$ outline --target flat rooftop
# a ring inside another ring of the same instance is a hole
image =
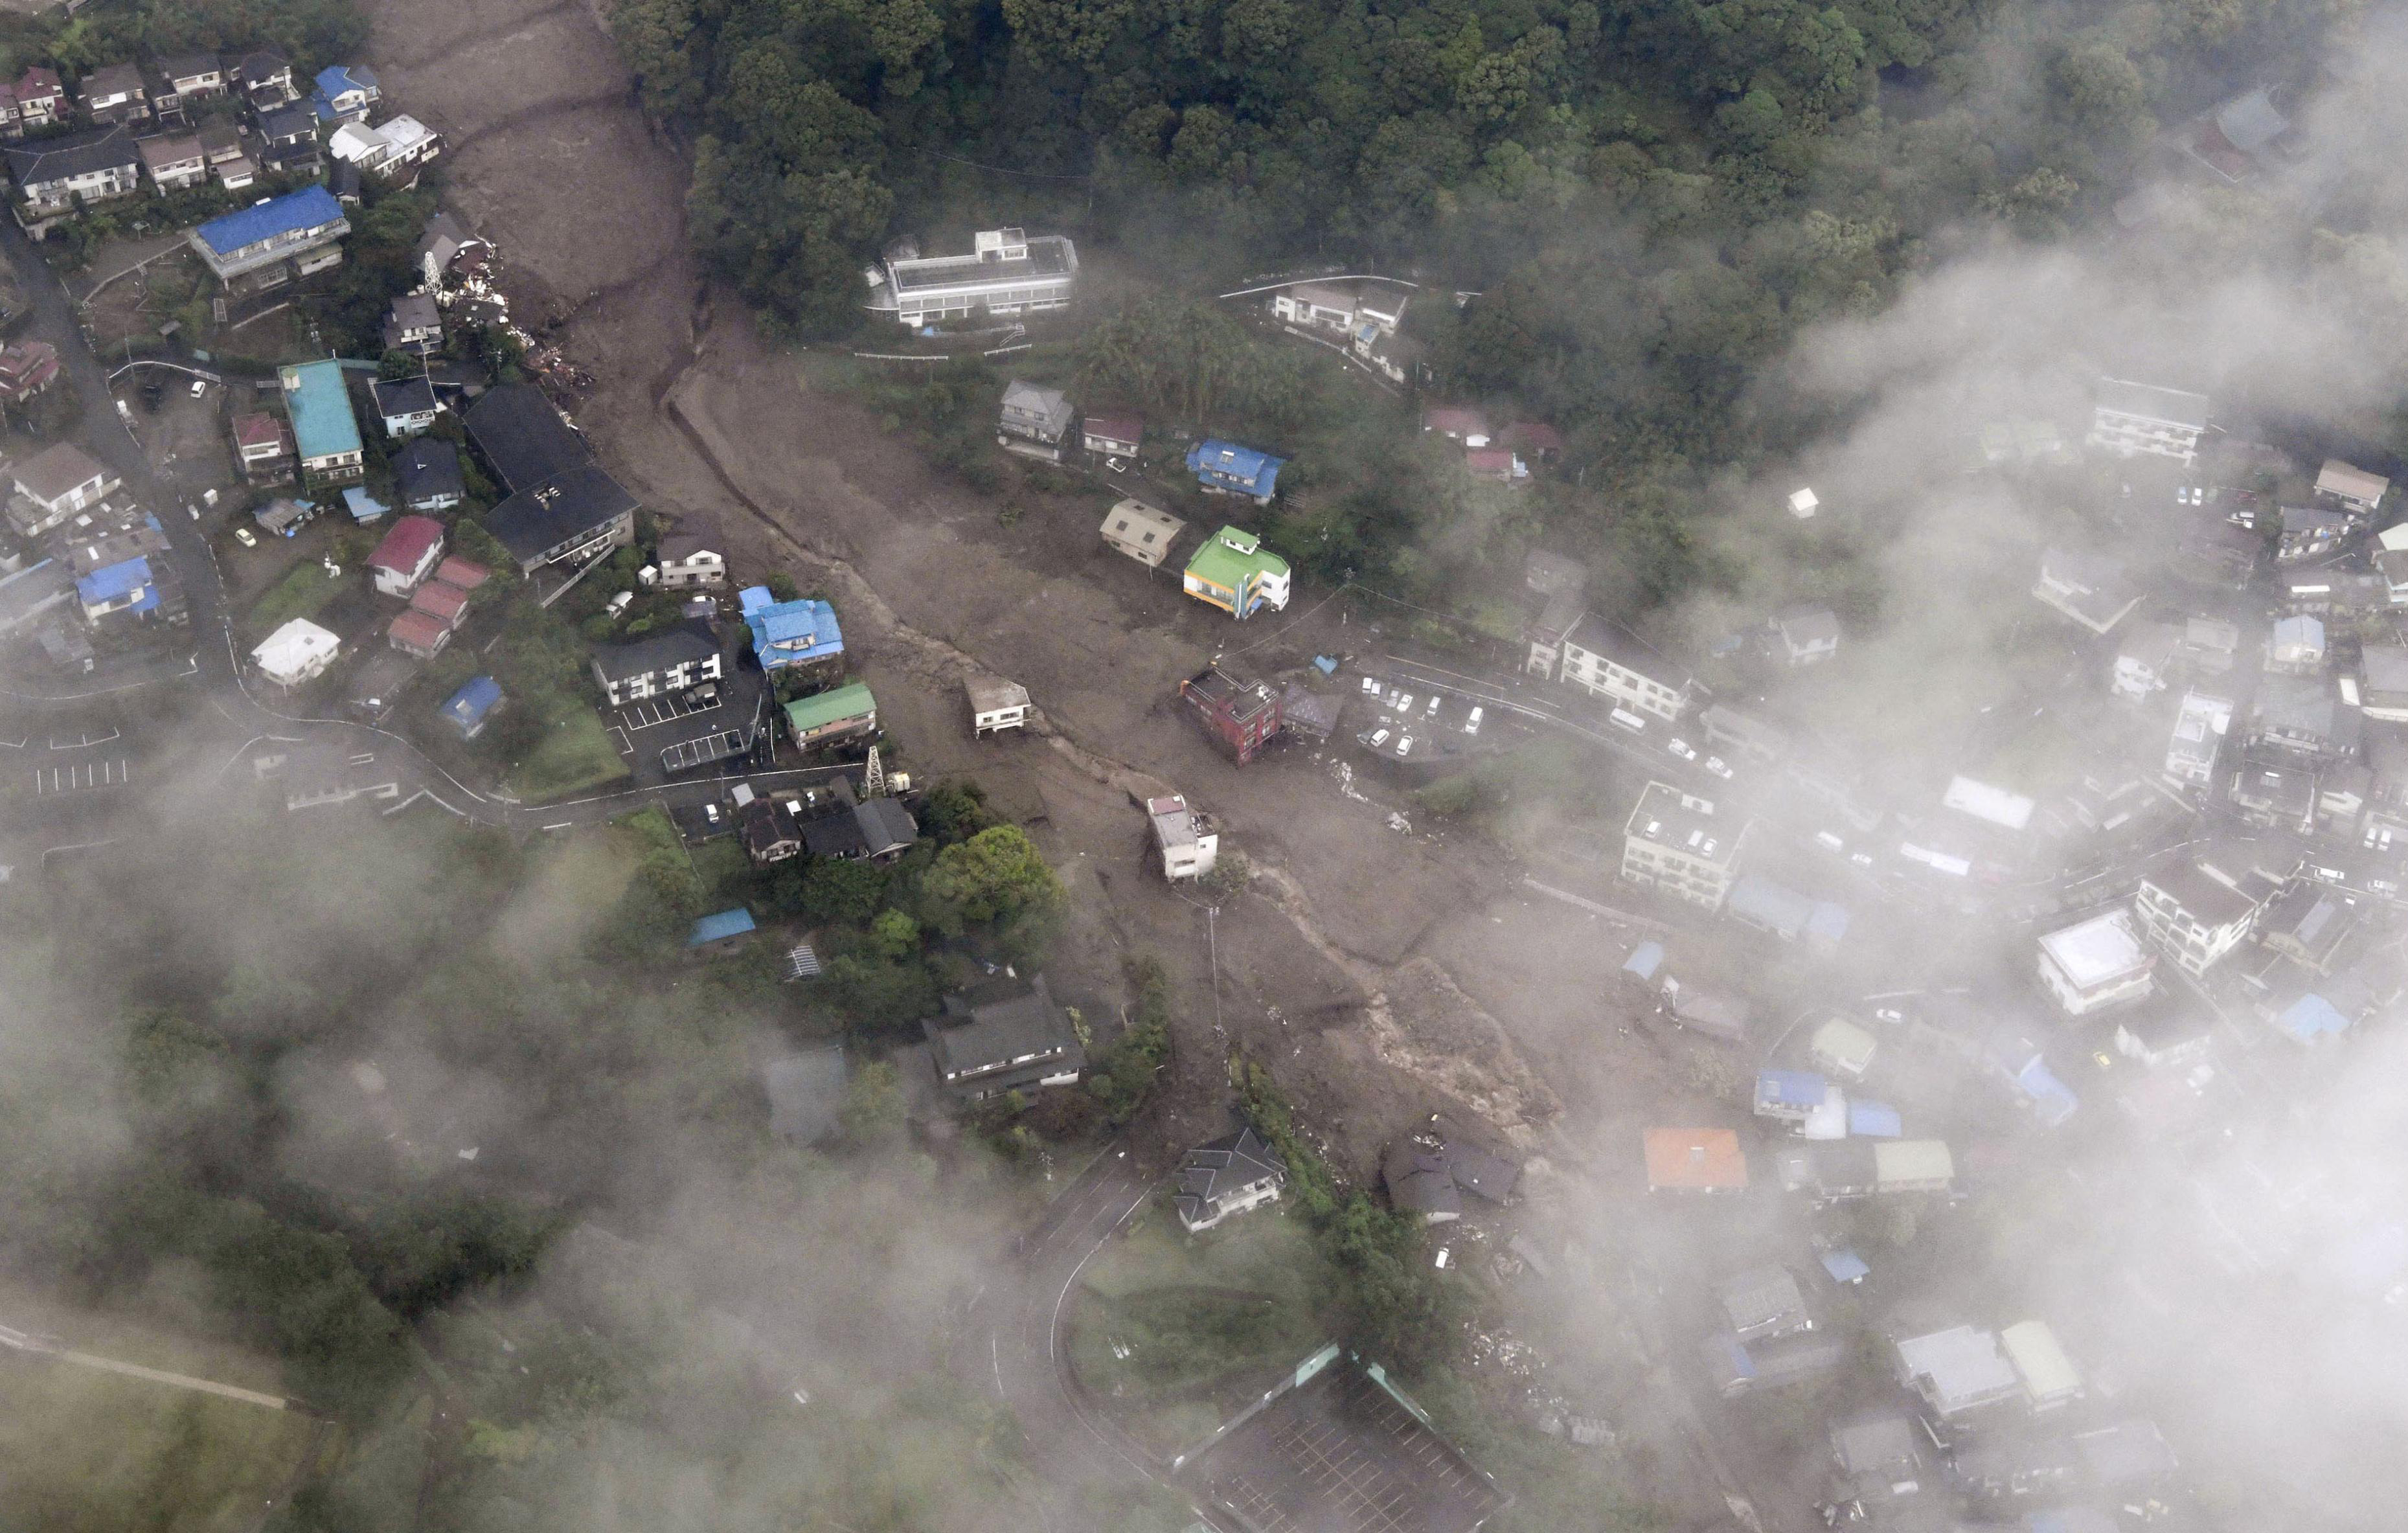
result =
[[[2128,912],[2117,909],[2040,938],[2041,948],[2075,986],[2085,990],[2113,981],[2146,966],[2151,959],[2139,939]]]
[[[1341,1355],[1306,1383],[1287,1391],[1201,1454],[1191,1470],[1198,1486],[1251,1533],[1470,1533],[1508,1502],[1505,1494],[1382,1383],[1371,1368]]]
[[[1036,236],[1025,240],[1025,255],[1010,258],[966,253],[960,255],[905,259],[888,263],[890,283],[897,294],[937,292],[955,288],[1017,284],[1028,281],[1068,278],[1076,272],[1077,260],[1072,241],[1061,236]]]
[[[1649,782],[1633,810],[1627,826],[1627,836],[1710,859],[1727,859],[1737,840],[1741,825],[1717,819],[1712,801],[1682,793],[1678,788],[1660,782]]]

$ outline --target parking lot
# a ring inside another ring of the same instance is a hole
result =
[[[693,691],[638,701],[607,714],[607,728],[638,786],[654,786],[684,777],[742,755],[764,742],[772,728],[765,679],[756,671],[732,670],[718,681]]]
[[[721,707],[723,695],[715,684],[708,689],[703,688],[665,697],[640,700],[619,710],[613,726],[624,736],[688,719],[699,714],[716,710]]]

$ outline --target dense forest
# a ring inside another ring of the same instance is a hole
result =
[[[617,0],[613,20],[651,114],[691,138],[693,236],[709,264],[778,325],[809,338],[859,326],[860,272],[886,240],[908,234],[944,250],[998,221],[1068,232],[1123,291],[1198,294],[1249,274],[1345,263],[1482,294],[1465,308],[1423,302],[1407,322],[1429,346],[1440,391],[1505,402],[1564,429],[1586,493],[1556,494],[1536,516],[1563,541],[1625,571],[1641,601],[1685,583],[1712,560],[1690,516],[1713,471],[1773,456],[1829,422],[1766,408],[1765,365],[1814,321],[1881,312],[1909,277],[1967,250],[2054,243],[2093,225],[2144,176],[2159,131],[2258,83],[2307,87],[2356,0],[2117,0],[2046,5],[1971,0]],[[1354,501],[1290,539],[1308,563],[1429,598],[1428,553],[1458,518],[1408,484],[1381,490],[1377,457],[1338,465],[1325,449],[1317,467]],[[1324,430],[1301,406],[1252,417],[1290,448]],[[1166,324],[1188,349],[1210,322],[1155,316],[1121,336],[1149,344]],[[2246,199],[2229,209],[2236,229],[2282,222]],[[2219,229],[2204,243],[2217,252],[2254,237]]]

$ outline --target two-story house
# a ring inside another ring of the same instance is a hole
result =
[[[726,560],[721,539],[690,522],[678,531],[663,536],[658,545],[656,566],[658,585],[669,589],[722,586],[726,580]]]
[[[391,460],[395,485],[406,509],[422,512],[445,510],[458,507],[465,498],[465,481],[456,449],[449,442],[422,437],[413,440]]]
[[[229,424],[239,466],[247,481],[255,484],[278,483],[292,478],[294,444],[282,420],[264,411],[238,413]]]
[[[155,136],[137,140],[135,147],[157,193],[162,196],[207,181],[208,171],[206,156],[197,137],[188,135]]]
[[[1058,462],[1064,454],[1077,413],[1074,405],[1059,391],[1015,380],[1008,382],[999,411],[997,444],[1022,455]]]
[[[210,52],[169,56],[159,61],[154,73],[159,87],[153,91],[153,108],[164,116],[170,110],[187,118],[195,103],[227,93],[227,76],[220,57]]]
[[[123,484],[121,476],[73,444],[61,441],[7,469],[16,488],[9,506],[10,520],[24,535],[37,535],[64,523],[68,517],[97,505]]]
[[[374,72],[364,64],[333,64],[320,71],[315,79],[312,107],[321,122],[331,125],[356,122],[367,117],[370,108],[381,100],[380,85]]]
[[[1776,614],[1769,625],[1780,657],[1790,668],[1800,668],[1821,663],[1835,656],[1842,638],[1839,619],[1830,609],[1801,605],[1789,608]]]
[[[291,62],[270,49],[248,53],[237,62],[233,72],[234,82],[255,112],[263,114],[299,100]]]
[[[1182,1225],[1191,1234],[1206,1230],[1236,1215],[1278,1199],[1286,1179],[1285,1168],[1276,1153],[1250,1125],[1240,1131],[1193,1148],[1182,1158],[1174,1175],[1174,1207]]]
[[[1530,672],[1581,687],[1621,707],[1666,721],[1677,721],[1693,695],[1697,685],[1687,672],[1619,624],[1584,611],[1556,639],[1553,635],[1534,635],[1526,667]]]
[[[265,277],[253,277],[290,260],[292,273],[305,276],[340,262],[338,242],[351,229],[340,203],[322,186],[312,186],[260,202],[200,224],[188,235],[188,242],[222,283],[245,276],[273,286]]]
[[[441,137],[416,118],[402,114],[377,127],[352,122],[336,129],[327,140],[326,150],[338,164],[351,165],[362,175],[373,175],[390,182],[407,182],[413,168],[439,156],[442,146]]]
[[[684,692],[723,678],[722,648],[708,623],[692,619],[626,642],[596,646],[592,662],[593,672],[612,706]]]
[[[974,1100],[1015,1090],[1025,1091],[1075,1083],[1085,1066],[1084,1048],[1071,1021],[1051,996],[1043,975],[1028,979],[991,981],[965,993],[945,996],[942,1014],[922,1024],[937,1075],[943,1086],[960,1097]]]
[[[2213,783],[2217,757],[2234,709],[2231,701],[2194,691],[2184,696],[2169,742],[2163,767],[2168,775],[2185,783],[2202,787]]]
[[[511,494],[486,516],[487,528],[528,574],[549,564],[580,562],[610,548],[631,544],[637,499],[601,467],[583,437],[534,386],[507,383],[485,391],[462,417],[472,442]]]
[[[2168,686],[2172,661],[2182,639],[2182,631],[2166,623],[2136,622],[2127,625],[2122,633],[2112,672],[2111,691],[2118,697],[2136,702],[2144,701]]]
[[[262,162],[271,169],[293,175],[313,173],[324,165],[315,117],[306,107],[287,105],[274,107],[260,113],[258,123]]]
[[[68,93],[55,70],[41,66],[28,68],[10,87],[12,99],[17,111],[21,131],[31,131],[56,125],[64,120],[67,114]]]
[[[2138,604],[2141,593],[2126,577],[2120,564],[2057,545],[2045,550],[2031,595],[2096,635],[2106,635]]]
[[[303,481],[312,487],[358,481],[364,475],[364,448],[339,362],[330,359],[280,368],[280,379],[293,428]]]
[[[148,121],[150,111],[146,85],[140,69],[132,64],[117,63],[93,70],[81,80],[79,92],[79,104],[86,119],[97,123],[123,123]]]
[[[441,409],[429,381],[424,376],[396,380],[377,380],[370,386],[373,402],[387,436],[399,440],[424,433],[433,426]]]
[[[385,595],[406,598],[432,573],[441,556],[445,541],[443,523],[427,517],[407,514],[397,519],[369,557],[367,566],[376,591]]]
[[[383,346],[388,351],[406,351],[424,355],[441,348],[444,329],[440,309],[431,294],[423,291],[398,295],[392,301],[382,330]]]
[[[139,188],[141,158],[122,126],[110,125],[8,148],[6,152],[9,167],[31,213],[41,217],[68,210],[76,207],[132,193]]]
[[[2261,682],[2252,707],[2248,737],[2249,744],[2274,746],[2300,756],[2315,759],[2340,759],[2355,754],[2362,724],[2358,711],[2344,705],[2336,686],[2329,680],[2293,676],[2269,676]]]

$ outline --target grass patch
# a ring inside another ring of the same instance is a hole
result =
[[[251,638],[260,639],[294,619],[313,617],[344,594],[344,580],[328,577],[322,565],[312,559],[298,563],[252,604],[243,621]]]
[[[507,777],[506,786],[522,799],[541,801],[589,790],[626,778],[628,769],[595,711],[579,700],[567,699],[559,714],[546,720],[538,743]]]
[[[752,866],[739,841],[732,836],[699,843],[689,851],[695,872],[714,903],[713,908],[722,908],[724,902],[739,902],[749,880]]]
[[[1224,1228],[1188,1238],[1168,1211],[1156,1206],[1122,1239],[1105,1247],[1084,1275],[1070,1334],[1072,1365],[1085,1389],[1129,1409],[1125,1425],[1152,1449],[1168,1454],[1192,1445],[1217,1426],[1236,1401],[1222,1397],[1252,1390],[1267,1370],[1294,1363],[1326,1339],[1315,1298],[1327,1288],[1322,1261],[1308,1233],[1269,1209],[1241,1216]]]
[[[256,1526],[262,1504],[289,1480],[315,1441],[316,1426],[306,1417],[24,1354],[0,1354],[0,1527],[102,1532],[136,1527],[179,1533],[233,1533]],[[39,1296],[10,1291],[14,1321],[57,1334],[72,1350],[280,1394],[277,1368],[255,1355],[171,1334],[155,1333],[130,1320],[50,1307]]]

